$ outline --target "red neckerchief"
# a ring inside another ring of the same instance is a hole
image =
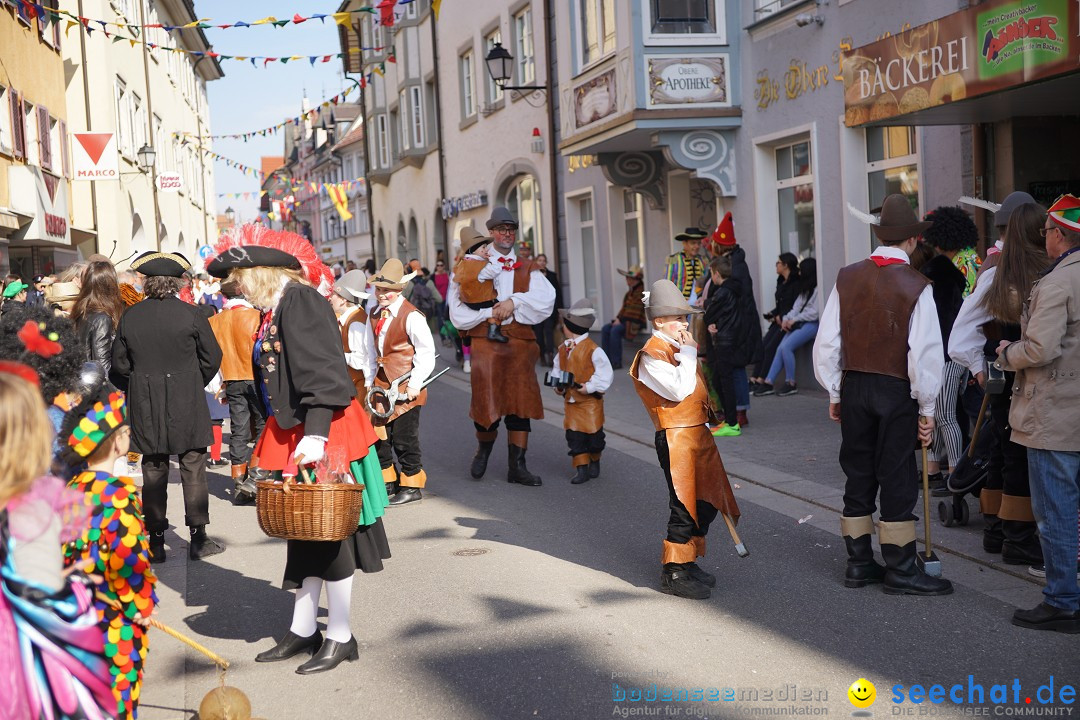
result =
[[[389,308],[384,308],[381,312],[380,317],[376,324],[375,331],[376,336],[381,336],[385,324],[390,320],[392,315],[390,312]]]
[[[908,264],[904,259],[878,256],[872,256],[869,258],[879,267],[901,264]]]
[[[498,259],[502,266],[503,271],[511,271],[515,270],[521,266],[521,261],[505,256],[499,256]]]

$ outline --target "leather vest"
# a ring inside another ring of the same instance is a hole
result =
[[[208,319],[216,339],[222,351],[221,373],[224,382],[239,381],[250,381],[254,379],[252,356],[256,334],[260,326],[261,313],[255,309],[241,306],[225,310]]]
[[[880,267],[868,259],[842,268],[837,276],[836,287],[840,302],[841,354],[841,366],[843,370],[879,374],[908,380],[908,356],[910,319],[919,297],[930,281],[907,264],[894,264]]]
[[[341,334],[343,349],[346,354],[352,350],[349,344],[348,331],[351,324],[358,323],[366,324],[368,321],[368,316],[364,308],[358,307],[349,314],[343,324],[341,324]],[[366,379],[364,374],[361,370],[357,370],[347,365],[348,374],[356,389],[361,402],[366,394]]]
[[[520,266],[513,271],[514,275],[512,293],[526,293],[530,290],[531,274],[537,267],[532,260],[522,260]],[[535,342],[535,334],[531,325],[519,324],[516,320],[501,326],[501,332],[508,337]],[[465,333],[471,338],[485,338],[487,334],[487,322],[482,322]]]
[[[656,430],[704,425],[714,417],[705,383],[699,368],[697,372],[697,381],[691,394],[680,402],[671,401],[657,394],[640,381],[638,376],[639,368],[643,355],[675,365],[679,364],[676,360],[676,348],[666,341],[653,336],[637,354],[630,368],[629,374],[635,381],[635,388],[653,422]]]
[[[403,300],[396,316],[391,316],[383,330],[384,339],[381,352],[377,358],[378,370],[374,383],[381,387],[388,388],[393,381],[412,369],[415,349],[410,340],[406,328],[407,319],[410,314],[419,312],[411,303]],[[396,404],[394,412],[387,422],[392,421],[411,408],[425,404],[427,393],[426,389],[421,391],[416,400]],[[377,326],[382,311],[381,307],[369,319],[373,332]],[[399,385],[399,391],[404,394],[408,385],[408,380]],[[379,337],[376,333],[375,338],[377,353],[379,345]]]
[[[487,266],[488,262],[484,260],[474,260],[470,258],[463,258],[454,266],[454,277],[459,286],[459,295],[463,303],[469,304],[494,303],[497,299],[497,293],[494,280],[479,281],[478,274]]]
[[[984,272],[990,268],[997,266],[1001,256],[1001,251],[992,254],[988,253],[982,262],[976,274],[976,283]]]
[[[603,411],[603,400],[599,397],[586,393],[579,389],[568,388],[564,396],[564,408],[565,412],[564,429],[593,434],[602,428],[604,420]],[[565,343],[559,346],[559,367],[573,374],[575,383],[583,385],[592,378],[595,372],[592,356],[598,345],[587,337],[574,347],[572,353]]]

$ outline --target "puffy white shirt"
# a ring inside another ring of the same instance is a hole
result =
[[[676,340],[655,329],[653,335],[677,348],[676,365],[644,354],[638,367],[638,380],[651,390],[666,399],[675,402],[680,402],[685,399],[694,391],[697,381],[697,349],[688,345],[680,345]]]
[[[517,259],[513,252],[503,256],[493,249],[486,268],[480,271],[483,278],[493,277],[498,301],[512,299],[515,311],[503,324],[507,324],[514,320],[522,324],[531,325],[539,324],[550,316],[554,308],[555,289],[539,269],[530,274],[529,288],[526,292],[518,293],[513,292],[514,272],[504,270],[500,258],[506,257],[512,262]],[[493,308],[473,309],[468,307],[460,300],[460,286],[452,275],[447,298],[450,318],[454,326],[463,332],[469,330],[490,319]]]
[[[349,325],[347,331],[347,339],[348,347],[344,353],[346,364],[354,370],[361,371],[364,376],[366,384],[370,387],[377,373],[376,352],[373,332],[370,324],[357,321],[353,321]],[[353,314],[351,308],[337,317],[340,325],[344,326],[345,321]]]
[[[911,388],[911,397],[918,402],[920,416],[933,417],[944,364],[944,355],[940,327],[931,288],[928,284],[918,298],[909,323],[907,365]],[[815,375],[819,383],[829,392],[831,403],[839,403],[843,372],[841,365],[841,352],[840,301],[834,286],[821,318],[813,350]],[[908,255],[901,249],[882,245],[870,257],[895,258],[909,263]]]
[[[981,326],[994,319],[984,305],[984,299],[995,279],[997,267],[993,266],[983,271],[972,293],[965,299],[955,320],[950,337],[948,351],[951,359],[967,368],[973,375],[986,371],[986,360],[984,354],[985,334]]]
[[[596,392],[603,393],[607,391],[613,382],[613,370],[610,361],[602,349],[598,346],[592,351],[591,360],[594,368],[594,372],[591,378],[583,384],[582,392],[589,394]],[[576,350],[577,345],[587,338],[587,333],[568,339],[564,344],[572,345],[571,354]],[[552,372],[556,373],[560,371],[559,356],[557,352],[554,357]]]
[[[409,379],[408,388],[419,391],[435,368],[435,344],[425,317],[420,311],[407,315],[405,330],[414,349],[412,374]],[[395,322],[405,299],[400,294],[388,308],[391,314],[391,320],[383,326],[383,331],[376,339],[379,358],[383,356],[384,341],[390,325]],[[376,324],[381,316],[382,307],[375,310],[374,320]],[[388,378],[391,382],[396,378]]]

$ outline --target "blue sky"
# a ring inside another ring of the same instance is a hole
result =
[[[307,60],[271,64],[265,69],[252,67],[250,62],[222,61],[225,78],[208,83],[212,134],[238,133],[261,129],[299,114],[305,91],[313,105],[353,84],[343,80],[341,59],[334,58],[328,63],[317,62],[313,67]],[[270,25],[222,30],[210,29],[204,31],[216,51],[223,54],[275,56],[336,54],[339,50],[337,28],[331,17],[322,22],[313,21],[276,28]],[[284,0],[232,0],[228,2],[197,0],[196,11],[200,17],[211,18],[212,24],[223,24],[241,21],[250,22],[270,15],[282,19],[319,13],[332,14],[340,6],[340,1]],[[283,132],[248,140],[214,139],[212,149],[217,153],[242,164],[258,168],[260,156],[283,154]],[[258,180],[218,161],[215,168],[216,192],[221,193],[258,192]],[[251,220],[257,213],[257,199],[216,198],[219,214],[231,205],[237,212],[238,219]]]

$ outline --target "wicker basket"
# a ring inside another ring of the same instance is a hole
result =
[[[267,536],[294,540],[323,541],[341,541],[356,532],[361,514],[363,485],[347,483],[305,484],[259,481],[256,485],[256,507],[259,526]]]

